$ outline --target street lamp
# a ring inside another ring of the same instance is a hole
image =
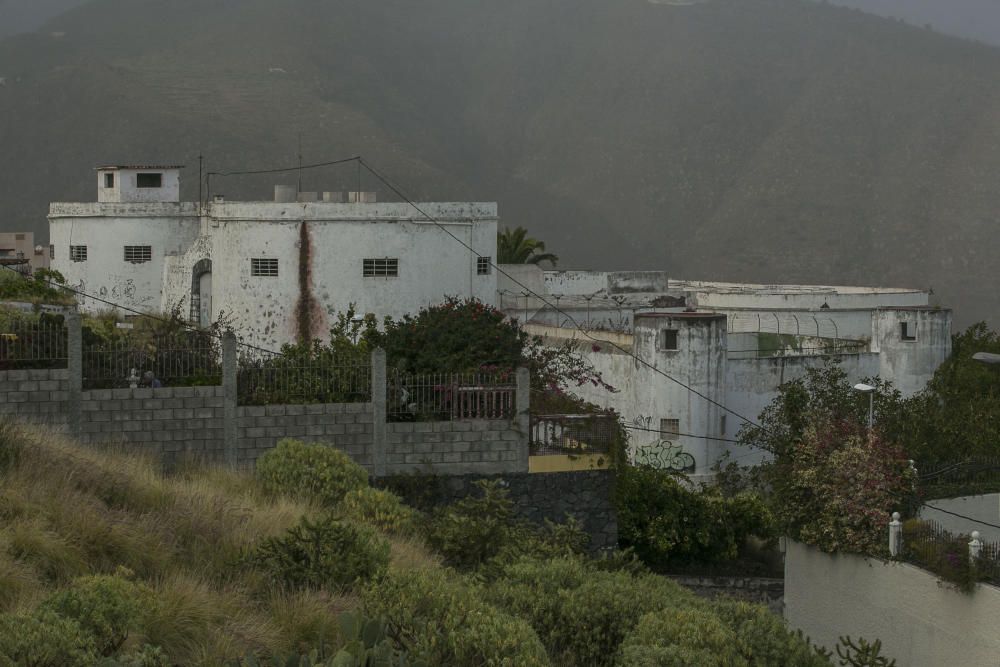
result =
[[[1000,364],[1000,354],[996,354],[981,352],[974,354],[972,358],[976,361],[987,364]]]
[[[873,427],[873,401],[876,388],[870,385],[861,383],[854,385],[853,389],[861,393],[867,393],[869,396],[869,405],[868,428],[870,432]]]

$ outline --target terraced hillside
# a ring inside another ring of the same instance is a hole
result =
[[[187,163],[186,196],[197,196],[197,155],[215,170],[295,163],[300,135],[307,161],[362,153],[421,198],[498,200],[505,223],[526,226],[556,251],[567,267],[662,269],[689,279],[886,284],[933,288],[944,303],[957,309],[957,325],[1000,314],[1000,294],[992,288],[999,245],[995,229],[999,205],[1000,51],[854,11],[800,0],[722,0],[679,7],[640,0],[511,0],[503,2],[364,0],[93,0],[32,32],[0,40],[0,203],[0,228],[44,231],[47,202],[93,198],[90,168],[99,161],[162,161]],[[266,197],[274,178],[216,179],[212,188],[231,197]],[[307,174],[304,189],[339,190],[358,186],[354,169]]]

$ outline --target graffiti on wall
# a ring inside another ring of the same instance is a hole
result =
[[[632,452],[632,460],[635,465],[643,465],[662,470],[676,472],[693,473],[696,468],[696,459],[689,453],[685,452],[683,446],[664,438],[664,433],[656,433],[656,438],[651,442],[636,445]],[[633,425],[646,431],[652,431],[653,418],[640,415],[633,420]]]

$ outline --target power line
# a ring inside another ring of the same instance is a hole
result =
[[[353,156],[353,157],[306,165],[298,165],[291,167],[285,167],[255,170],[251,170],[224,172],[208,171],[207,176],[230,176],[249,175],[279,173],[333,166],[350,162],[361,161],[361,156]]]
[[[954,512],[929,505],[925,503],[921,503],[921,507],[944,513],[976,523],[1000,530],[1000,525],[995,524],[977,519]]]
[[[594,337],[579,324],[574,317],[549,301],[507,272],[489,258],[489,264],[499,273],[524,290],[527,295],[533,296],[568,320],[582,334],[594,342],[608,344],[637,362],[706,401],[733,415],[747,423],[763,429],[761,425],[673,377],[615,343]],[[424,217],[476,256],[480,257],[477,251],[449,230],[436,219],[422,209],[386,177],[373,167],[363,158],[359,158],[361,164],[380,181]]]
[[[0,265],[16,274],[25,280],[42,282],[55,289],[64,290],[87,299],[91,299],[108,306],[139,316],[167,324],[178,325],[185,329],[217,339],[222,341],[222,335],[196,326],[179,319],[170,319],[131,308],[122,304],[104,299],[74,288],[45,278],[31,277],[24,275],[5,265]],[[255,346],[241,341],[237,341],[238,345],[245,348],[278,356],[285,356],[281,353]]]
[[[717,441],[739,443],[737,439],[710,436],[706,435],[699,435],[675,431],[666,431],[662,430],[629,425],[623,425],[624,429],[628,430],[652,433],[663,435],[671,435]]]

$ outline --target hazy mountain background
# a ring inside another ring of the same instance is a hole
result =
[[[995,45],[1000,44],[1000,2],[996,0],[827,0],[839,5],[856,8],[882,16],[898,18],[919,26],[929,26],[936,30],[944,33]]]
[[[185,197],[197,197],[197,156],[203,153],[211,170],[295,164],[300,135],[307,163],[362,153],[420,199],[496,199],[506,225],[525,225],[562,257],[564,268],[661,269],[683,278],[774,282],[847,283],[932,287],[961,324],[987,318],[1000,325],[1000,293],[995,287],[1000,254],[1000,51],[848,9],[798,0],[721,0],[683,7],[638,0],[424,0],[92,0],[0,44],[0,228],[45,231],[47,202],[95,199],[94,165],[103,162],[178,162],[186,164]],[[234,197],[267,198],[274,182],[295,182],[293,176],[215,179],[212,191]],[[353,167],[307,173],[303,189],[340,190],[358,187]]]

